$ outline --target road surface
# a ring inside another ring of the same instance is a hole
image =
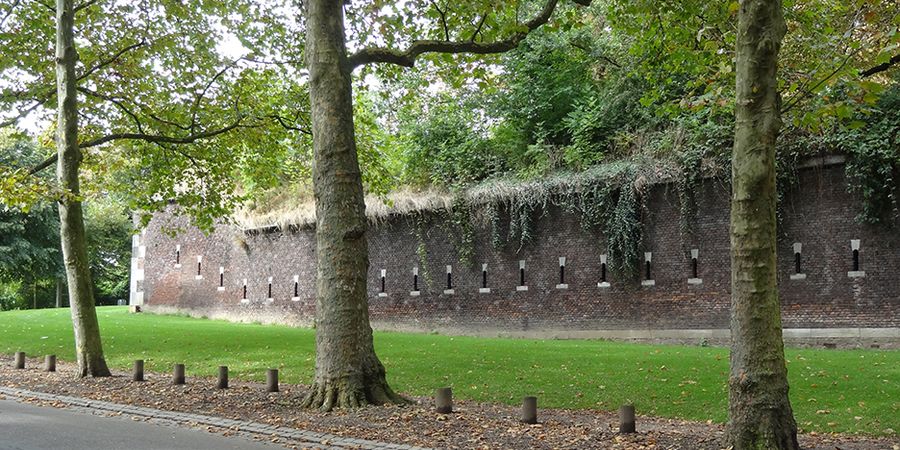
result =
[[[209,449],[224,450],[231,449],[268,450],[285,449],[281,446],[257,442],[241,437],[228,437],[199,430],[131,420],[125,417],[104,417],[68,409],[35,406],[11,400],[0,400],[0,450],[48,450],[55,449],[78,450],[122,449],[133,450],[196,450]]]

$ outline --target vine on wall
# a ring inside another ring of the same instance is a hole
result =
[[[414,216],[415,223],[414,228],[417,241],[416,253],[419,260],[419,274],[426,286],[430,289],[433,285],[428,263],[428,255],[426,243],[427,242],[425,230],[427,225],[427,220],[425,214],[419,213]]]
[[[659,182],[672,182],[678,191],[681,232],[690,236],[697,214],[697,194],[705,178],[718,177],[727,184],[730,180],[730,151],[734,128],[731,122],[684,123],[685,129],[657,142],[647,153],[659,152],[676,156],[663,160],[636,157],[630,160],[608,163],[577,173],[566,172],[530,180],[490,180],[466,191],[457,192],[454,207],[444,215],[454,226],[460,263],[474,264],[475,250],[475,217],[481,217],[489,228],[491,245],[496,249],[508,248],[518,253],[535,238],[535,225],[553,205],[578,216],[582,229],[601,234],[605,239],[605,246],[597,250],[608,254],[609,270],[624,278],[635,278],[639,272],[644,242],[642,215],[647,187]],[[788,128],[780,139],[777,166],[778,224],[783,222],[786,195],[799,180],[799,162],[810,156],[844,153],[848,155],[846,170],[849,190],[862,196],[862,210],[857,219],[864,223],[891,223],[900,216],[900,206],[896,183],[900,175],[900,90],[885,95],[859,128],[848,127],[819,135]],[[424,249],[424,241],[420,235],[420,249]],[[424,255],[419,255],[425,268]]]

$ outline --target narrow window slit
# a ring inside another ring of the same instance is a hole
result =
[[[795,272],[788,277],[792,280],[802,280],[806,279],[806,274],[803,273],[802,268],[802,243],[793,243],[794,261],[794,268]]]
[[[410,296],[419,296],[420,294],[419,288],[418,285],[418,275],[419,271],[417,266],[414,266],[412,270],[413,278],[413,289],[410,293]]]
[[[651,269],[652,253],[650,252],[645,252],[645,280],[641,281],[641,285],[646,287],[655,285],[655,281],[652,277],[651,273]]]
[[[481,280],[482,278],[481,288],[479,289],[479,293],[486,294],[491,292],[490,288],[488,288],[487,283],[487,268],[488,266],[485,262],[482,266]]]
[[[525,260],[519,260],[519,284],[516,289],[518,291],[528,291],[528,286],[524,283],[526,283],[525,278]]]
[[[699,249],[691,249],[691,276],[688,280],[688,284],[697,285],[702,284],[702,280],[699,276]]]
[[[446,269],[446,289],[442,292],[447,295],[453,295],[455,292],[452,285],[452,266],[447,264]]]
[[[600,261],[601,265],[600,268],[601,272],[600,277],[600,282],[596,283],[599,288],[608,288],[611,286],[607,279],[607,254],[600,254]]]
[[[381,283],[380,290],[378,297],[387,297],[386,288],[386,269],[381,269],[381,273],[380,282]]]
[[[568,285],[565,280],[565,273],[566,257],[559,257],[559,282],[556,287],[558,289],[568,289]]]
[[[848,272],[848,277],[853,278],[858,278],[865,277],[865,271],[861,271],[860,254],[860,240],[856,239],[851,240],[852,259],[852,271]]]

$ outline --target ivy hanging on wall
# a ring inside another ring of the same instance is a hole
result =
[[[429,289],[431,289],[433,285],[428,263],[427,239],[425,230],[428,224],[424,213],[418,213],[413,216],[415,222],[414,226],[414,230],[417,242],[416,252],[419,262],[419,275]]]

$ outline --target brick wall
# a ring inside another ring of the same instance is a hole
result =
[[[661,329],[700,330],[728,328],[730,285],[729,238],[729,187],[713,179],[705,182],[697,196],[697,213],[687,231],[682,231],[677,193],[672,185],[657,185],[650,190],[643,214],[645,251],[652,252],[652,287],[607,274],[611,287],[600,289],[600,254],[606,253],[603,236],[583,231],[578,218],[553,206],[536,222],[534,242],[517,252],[515,244],[496,250],[490,244],[488,225],[477,224],[474,265],[460,264],[452,227],[438,216],[427,216],[422,227],[427,255],[423,264],[417,253],[416,221],[401,216],[373,227],[369,233],[370,260],[369,281],[370,317],[375,328],[470,333],[523,333]],[[778,251],[780,297],[785,328],[900,328],[900,236],[889,227],[860,225],[854,218],[859,209],[858,198],[847,193],[842,165],[802,169],[799,182],[785,199]],[[246,233],[224,226],[208,237],[189,227],[183,218],[162,215],[153,220],[139,242],[145,248],[143,298],[149,309],[190,311],[196,314],[240,320],[309,325],[314,315],[315,237],[311,229]],[[860,263],[866,277],[848,278],[852,265],[851,239],[861,240]],[[790,279],[794,269],[793,242],[802,242],[802,268],[806,279]],[[703,284],[689,284],[692,248],[699,250],[698,275]],[[559,290],[559,257],[566,257],[565,281],[569,288]],[[525,261],[527,291],[518,291],[520,259]],[[488,263],[488,293],[481,293],[481,263]],[[419,296],[411,296],[413,266],[419,266]],[[446,265],[452,265],[453,295],[446,295]],[[162,226],[185,229],[174,238],[161,232]],[[386,270],[386,296],[379,296],[381,269]],[[180,245],[181,268],[175,268],[175,246]],[[224,267],[224,289],[218,289],[220,266]],[[201,279],[197,279],[197,256],[202,254]],[[272,277],[272,301],[268,301],[268,277]],[[242,302],[244,278],[247,282],[247,301]],[[294,276],[300,280],[294,300]]]

